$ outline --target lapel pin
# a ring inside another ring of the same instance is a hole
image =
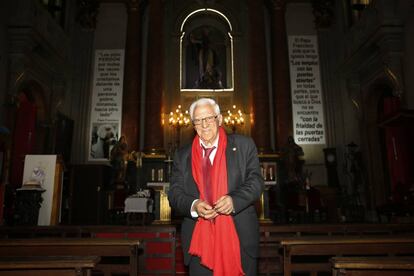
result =
[[[236,151],[238,149],[235,147],[231,150]]]

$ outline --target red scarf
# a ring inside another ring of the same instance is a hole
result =
[[[189,253],[200,257],[201,264],[213,270],[213,276],[237,276],[244,275],[241,263],[239,238],[232,217],[227,215],[220,215],[215,218],[214,223],[199,217],[193,232]],[[219,141],[217,150],[213,164],[211,180],[211,191],[213,200],[215,201],[228,193],[226,156],[227,136],[223,128],[219,127]],[[198,135],[193,139],[192,150],[192,173],[200,193],[200,199],[205,200],[202,167],[202,156],[203,152]]]

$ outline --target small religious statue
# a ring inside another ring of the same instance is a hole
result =
[[[345,221],[352,221],[356,222],[365,220],[365,216],[368,215],[366,207],[367,206],[366,197],[366,192],[365,171],[362,160],[362,154],[358,145],[353,142],[346,145],[344,160],[344,169],[345,179],[344,179],[341,193],[342,199],[341,206],[343,214],[341,219]]]
[[[111,151],[110,158],[110,163],[114,172],[114,181],[117,182],[123,182],[125,179],[126,163],[128,159],[128,147],[127,143],[126,138],[125,136],[121,136],[119,140],[113,147]]]
[[[303,150],[300,146],[296,144],[293,137],[289,135],[287,143],[282,149],[281,156],[282,154],[282,160],[284,161],[284,165],[287,173],[287,182],[297,182],[301,180],[302,174],[303,159],[304,154]]]
[[[358,145],[351,141],[346,147],[344,167],[345,173],[348,179],[346,188],[344,192],[354,202],[351,202],[357,206],[359,206],[364,204],[363,200],[364,196],[363,195],[363,191],[365,183],[363,175],[362,158],[360,150]]]

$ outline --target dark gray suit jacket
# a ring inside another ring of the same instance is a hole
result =
[[[232,215],[239,238],[241,247],[247,254],[253,257],[258,257],[259,251],[259,229],[258,218],[254,204],[260,197],[263,190],[264,184],[260,169],[256,146],[251,138],[235,134],[228,136],[226,152],[228,183],[228,195],[232,196],[235,213]],[[174,157],[174,161],[168,196],[171,207],[179,214],[184,216],[181,232],[182,236],[182,244],[184,252],[184,261],[187,266],[191,257],[188,252],[194,227],[197,220],[191,217],[190,209],[193,201],[199,198],[199,191],[192,175],[191,158],[191,151],[192,145],[190,144],[178,150]]]

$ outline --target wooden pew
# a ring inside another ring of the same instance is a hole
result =
[[[283,274],[283,251],[279,242],[284,238],[293,237],[322,236],[358,236],[397,235],[414,234],[414,224],[376,224],[370,223],[348,224],[339,223],[337,224],[296,224],[282,225],[262,224],[260,227],[260,247],[259,270],[259,274],[266,275]]]
[[[364,256],[387,255],[414,256],[414,236],[379,236],[357,237],[325,237],[312,236],[306,237],[287,238],[280,240],[283,247],[284,257],[284,275],[289,276],[294,272],[307,272],[315,276],[320,271],[331,271],[331,266],[327,257],[349,255]],[[301,258],[307,261],[298,262],[293,259]],[[318,261],[314,260],[318,257]]]
[[[139,227],[121,226],[116,227],[110,226],[103,226],[85,227],[84,230],[88,229],[93,237],[102,238],[109,238],[140,239],[142,242],[143,253],[139,259],[139,268],[140,266],[139,274],[144,276],[149,275],[174,275],[176,272],[176,230],[175,226],[161,225],[153,226],[143,226]]]
[[[0,227],[0,238],[6,239],[11,238],[44,238],[48,237],[61,238],[87,238],[104,235],[115,238],[135,238],[143,241],[142,247],[144,248],[143,255],[140,255],[140,272],[153,275],[165,273],[167,271],[179,270],[184,273],[184,269],[181,255],[174,260],[174,256],[168,263],[167,258],[171,257],[171,251],[167,252],[163,246],[162,251],[158,250],[158,246],[152,246],[154,242],[170,243],[174,245],[176,255],[181,254],[180,249],[176,249],[177,244],[176,239],[178,235],[176,232],[176,225],[128,226],[117,225],[107,226],[82,226],[78,225],[58,226],[4,226]],[[280,241],[284,238],[289,237],[322,236],[357,236],[390,235],[414,234],[414,224],[399,224],[385,223],[379,224],[367,223],[351,224],[338,223],[334,224],[294,224],[284,225],[262,224],[260,227],[260,247],[259,270],[260,274],[265,275],[283,274],[283,251],[280,245]],[[152,248],[148,255],[146,248]],[[165,264],[163,268],[157,265],[161,263]],[[154,247],[157,251],[153,251]]]
[[[127,265],[116,265],[112,264],[108,265],[100,263],[95,267],[103,272],[107,275],[112,272],[127,272],[131,276],[136,276],[138,272],[138,256],[140,248],[140,240],[134,239],[108,239],[86,238],[60,238],[56,239],[41,238],[37,239],[6,239],[0,240],[0,257],[13,256],[89,256],[112,257],[127,257],[129,261]]]
[[[68,226],[11,226],[0,227],[0,238],[6,239],[15,238],[13,239],[34,238],[45,238],[49,237],[60,238],[94,238],[137,239],[141,240],[141,247],[143,251],[139,259],[139,275],[164,275],[169,274],[173,275],[177,271],[176,262],[176,255],[180,253],[176,249],[176,225],[170,225],[127,226],[122,225],[102,226],[75,226],[72,225]]]
[[[0,257],[0,275],[5,276],[83,276],[91,276],[91,271],[96,265],[99,262],[100,258],[96,256],[23,256],[18,257]]]
[[[335,257],[331,259],[332,269],[332,276],[369,276],[373,275],[378,276],[409,276],[414,275],[414,257]]]

